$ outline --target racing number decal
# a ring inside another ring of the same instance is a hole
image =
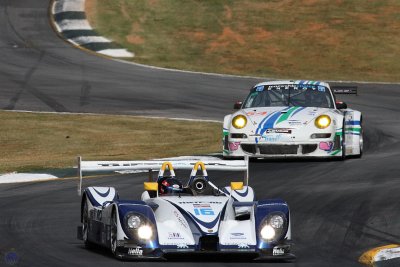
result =
[[[215,215],[214,211],[210,208],[194,208],[195,215],[199,215],[208,216]]]

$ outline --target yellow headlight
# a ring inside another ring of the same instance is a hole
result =
[[[246,126],[247,122],[247,118],[243,115],[238,115],[234,117],[232,121],[232,124],[235,128],[240,129],[244,128]]]
[[[328,127],[331,123],[331,118],[327,115],[322,115],[318,117],[315,120],[315,126],[320,129],[323,129]]]

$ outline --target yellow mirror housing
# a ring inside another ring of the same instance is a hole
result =
[[[156,182],[144,182],[144,190],[149,191],[158,191],[158,183]]]
[[[243,182],[231,182],[230,184],[231,190],[242,190],[244,185],[243,186]]]

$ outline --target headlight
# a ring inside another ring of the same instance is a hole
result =
[[[276,229],[281,229],[283,227],[284,223],[284,218],[280,215],[274,215],[269,219],[269,223],[271,226],[272,227]]]
[[[138,236],[140,239],[144,239],[147,240],[151,239],[153,233],[152,228],[148,225],[143,225],[138,228]]]
[[[315,126],[320,129],[324,129],[328,127],[331,123],[331,118],[327,115],[322,115],[318,116],[315,120]]]
[[[247,118],[243,115],[238,115],[234,117],[232,121],[232,124],[235,128],[240,129],[244,128],[246,126],[247,122]]]
[[[278,211],[270,213],[265,219],[264,217],[264,219],[260,226],[260,236],[264,241],[268,242],[272,242],[280,240],[284,235],[286,232],[288,225],[286,217],[287,216],[283,213]]]
[[[262,228],[260,233],[262,238],[267,240],[271,240],[274,239],[275,235],[275,231],[274,228],[267,224],[268,225],[266,225]]]
[[[135,215],[132,215],[128,218],[127,223],[129,228],[137,229],[140,226],[141,222],[140,217]]]

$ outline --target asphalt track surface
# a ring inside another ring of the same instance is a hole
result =
[[[17,110],[130,114],[222,120],[223,115],[229,113],[233,102],[244,97],[249,87],[259,80],[255,79],[228,77],[157,70],[139,66],[124,64],[99,57],[74,48],[57,37],[48,22],[48,0],[0,0],[0,109]],[[363,159],[351,159],[344,161],[263,161],[251,163],[250,181],[259,198],[283,198],[290,204],[292,215],[293,237],[295,244],[294,252],[299,257],[296,263],[251,263],[255,266],[358,266],[357,259],[367,249],[385,244],[398,243],[400,232],[400,162],[400,85],[387,85],[359,84],[359,96],[347,96],[342,98],[353,108],[363,111],[366,149]],[[79,198],[76,193],[76,180],[61,180],[57,181],[4,185],[0,185],[0,255],[5,255],[10,251],[16,254],[18,266],[185,266],[240,266],[244,264],[227,260],[218,261],[211,259],[205,262],[139,263],[117,261],[103,250],[87,251],[76,237],[76,227],[79,221]],[[145,176],[137,174],[129,176],[112,176],[85,180],[84,185],[106,185],[115,186],[123,198],[139,198]],[[226,173],[213,173],[219,183],[235,179]],[[13,263],[0,258],[0,267]]]

